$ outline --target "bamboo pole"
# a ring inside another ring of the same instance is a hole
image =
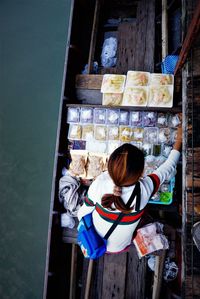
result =
[[[84,299],[88,299],[89,297],[90,288],[91,284],[92,272],[94,261],[95,260],[90,259],[89,262],[88,270],[87,275],[86,286]]]
[[[168,23],[167,6],[167,0],[162,0],[162,60],[167,56],[168,52]]]

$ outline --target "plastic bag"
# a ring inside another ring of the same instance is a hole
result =
[[[117,60],[116,56],[117,48],[117,39],[113,37],[111,37],[104,40],[103,47],[101,55],[101,62],[103,67],[114,67],[116,64],[116,60]]]

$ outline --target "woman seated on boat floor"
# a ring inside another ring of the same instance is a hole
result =
[[[158,189],[161,184],[170,177],[171,174],[175,172],[177,163],[179,159],[182,142],[182,129],[178,128],[176,141],[168,158],[164,163],[151,174],[144,177],[142,177],[144,169],[144,155],[142,151],[136,147],[130,144],[124,144],[115,150],[111,155],[108,162],[108,171],[102,173],[94,180],[89,188],[88,193],[84,203],[78,212],[79,221],[84,216],[90,213],[92,213],[93,222],[96,230],[103,238],[121,211],[126,214],[110,236],[107,243],[107,252],[116,253],[127,249],[132,242],[133,234],[142,216],[145,207],[152,196]],[[139,209],[138,206],[138,201],[136,205],[137,195],[132,203],[131,207],[127,208],[126,204],[128,201],[134,189],[138,184],[140,188],[140,195]]]

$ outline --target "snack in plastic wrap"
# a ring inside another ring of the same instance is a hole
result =
[[[171,143],[174,144],[176,140],[177,136],[177,129],[171,129]]]
[[[151,155],[152,153],[152,144],[148,143],[143,143],[142,148],[143,151],[145,156]]]
[[[96,140],[98,140],[105,141],[107,138],[107,127],[102,125],[96,125],[95,128],[95,133],[94,135]]]
[[[153,85],[172,85],[174,80],[174,79],[173,75],[168,74],[164,74],[155,73],[151,74],[150,84]]]
[[[87,107],[82,107],[81,110],[81,123],[93,123],[93,108]]]
[[[86,148],[86,141],[80,140],[72,140],[68,142],[72,144],[71,145],[70,148],[76,150],[85,150]]]
[[[163,156],[168,157],[172,149],[172,146],[164,144],[163,147],[163,148],[162,152]]]
[[[86,174],[85,169],[87,161],[87,158],[88,152],[84,150],[70,150],[71,160],[71,162],[69,166],[69,171],[71,174],[72,175],[81,177],[85,177]]]
[[[173,86],[151,86],[150,88],[150,92],[149,97],[148,106],[153,107],[172,107],[173,105]]]
[[[170,144],[171,140],[171,138],[170,129],[168,128],[161,128],[159,129],[159,133],[158,137],[159,143],[161,143]]]
[[[175,128],[179,126],[181,123],[181,115],[179,114],[170,114],[169,119],[169,125],[171,128]]]
[[[144,127],[151,126],[155,126],[157,122],[157,112],[145,112],[147,111],[143,112],[143,125]]]
[[[105,74],[103,77],[102,85],[101,88],[101,92],[104,93],[123,93],[124,89],[125,82],[126,76],[124,75],[109,74]]]
[[[158,128],[154,127],[145,127],[144,130],[144,143],[146,143],[157,144],[158,142]]]
[[[93,139],[94,133],[94,126],[92,125],[82,125],[82,139],[85,140],[89,140]]]
[[[143,148],[142,149],[143,143],[140,141],[131,141],[131,144],[142,150]]]
[[[136,111],[130,111],[130,125],[132,126],[139,127],[137,126],[142,126],[142,112]]]
[[[127,75],[126,86],[126,87],[139,86],[147,86],[149,82],[150,73],[146,72],[132,71],[128,71]]]
[[[119,127],[117,126],[109,126],[108,129],[108,140],[119,140]]]
[[[105,153],[107,152],[107,142],[103,141],[91,140],[93,141],[86,141],[86,149],[88,152],[92,152]]]
[[[89,153],[88,157],[87,170],[87,179],[90,179],[95,178],[102,173],[103,170],[104,172],[104,165],[106,161],[106,155],[97,153]]]
[[[154,156],[159,156],[163,153],[162,152],[161,144],[153,144],[153,151],[152,152]]]
[[[134,128],[132,129],[133,135],[133,140],[136,141],[143,141],[143,139],[144,129],[142,128]]]
[[[129,111],[124,110],[120,110],[119,124],[122,125],[129,125],[129,118],[130,116]]]
[[[106,117],[107,121],[106,120],[107,124],[113,124],[117,125],[119,124],[120,110],[118,109],[108,109],[106,110],[107,112],[107,119]]]
[[[108,144],[108,154],[110,155],[114,150],[120,146],[120,141],[109,141]]]
[[[69,107],[68,109],[67,118],[67,122],[69,123],[73,122],[78,123],[80,120],[80,109],[77,107]]]
[[[158,113],[157,122],[157,126],[160,127],[167,127],[168,125],[168,116],[164,113]]]
[[[102,103],[103,105],[114,106],[118,106],[122,105],[122,101],[123,95],[122,93],[103,93],[103,98]]]
[[[120,140],[123,142],[129,142],[133,140],[133,135],[132,128],[127,126],[120,126]]]
[[[80,124],[70,124],[69,129],[68,135],[68,139],[81,139],[82,135],[82,128]]]
[[[138,253],[139,258],[152,253],[153,252],[160,250],[167,249],[169,248],[169,244],[167,239],[165,235],[162,234],[163,226],[163,225],[157,222],[153,223],[151,223],[137,230],[137,233],[133,241]]]
[[[106,120],[106,109],[96,108],[94,110],[94,123],[99,124],[105,124]]]
[[[124,92],[122,104],[125,106],[146,106],[147,104],[148,91],[147,87],[127,87],[126,89],[125,87],[125,92]]]

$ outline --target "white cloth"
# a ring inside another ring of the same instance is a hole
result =
[[[139,221],[131,224],[123,225],[118,225],[108,239],[107,246],[107,251],[112,252],[117,252],[122,250],[126,248],[132,241],[132,236],[136,228]],[[103,195],[109,193],[113,193],[114,184],[108,173],[109,172],[104,172],[96,178],[96,179],[91,185],[88,191],[88,196],[91,201],[95,204],[97,203],[101,206],[101,200]],[[93,212],[93,222],[96,229],[99,234],[103,237],[111,227],[112,223],[105,220],[101,217],[95,209],[95,206],[88,206],[84,203],[82,207],[78,210],[78,216],[79,220],[84,216],[92,212]],[[175,173],[176,166],[179,159],[180,153],[176,150],[172,150],[168,158],[154,173],[154,174],[158,176],[161,184],[166,180],[167,180],[171,173]],[[140,179],[141,195],[141,199],[140,210],[145,207],[154,189],[153,183],[150,177],[146,176],[146,177]],[[122,188],[122,195],[121,197],[125,204],[130,197],[135,186],[136,185],[131,186]],[[135,211],[134,207],[136,199],[135,198],[132,205],[133,209],[132,212]],[[115,210],[115,212],[119,212],[119,210]]]

